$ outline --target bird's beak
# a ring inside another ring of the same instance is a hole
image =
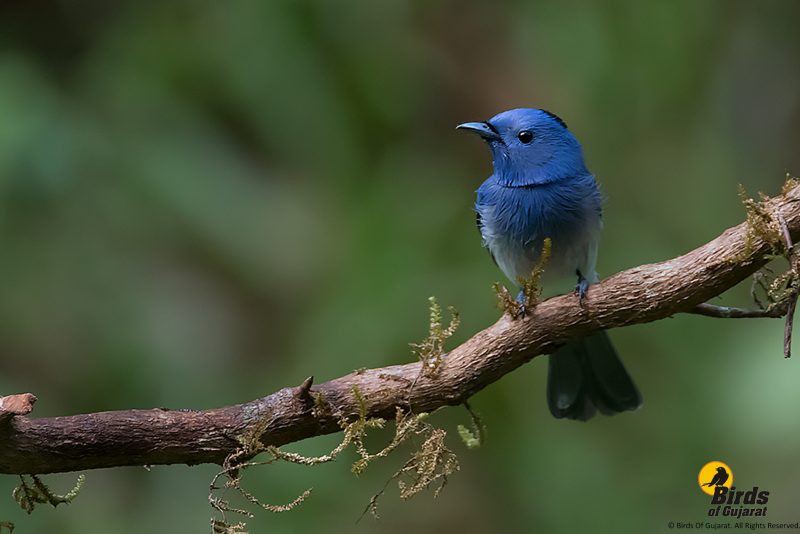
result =
[[[474,132],[481,136],[485,140],[500,140],[501,137],[494,126],[487,122],[469,122],[460,124],[455,128]]]

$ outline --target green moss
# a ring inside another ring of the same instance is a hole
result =
[[[745,208],[747,229],[742,250],[732,261],[737,262],[750,260],[754,252],[757,240],[769,244],[770,250],[766,257],[771,260],[778,256],[784,256],[789,260],[790,266],[788,270],[775,276],[767,267],[753,275],[753,284],[751,292],[755,301],[763,308],[772,309],[783,304],[789,299],[794,297],[800,288],[800,278],[794,257],[793,245],[784,235],[784,222],[780,215],[769,210],[767,202],[771,199],[763,193],[759,193],[759,201],[748,197],[744,188],[740,184],[739,195]],[[782,189],[783,196],[800,184],[800,180],[788,175]],[[762,289],[766,295],[766,305],[758,298],[756,289]]]
[[[552,242],[549,237],[544,239],[540,256],[531,273],[528,277],[520,277],[517,281],[521,290],[523,298],[522,303],[518,302],[510,293],[507,288],[498,282],[492,285],[498,299],[498,305],[503,311],[514,319],[516,319],[534,308],[541,301],[542,287],[541,280],[552,251]]]
[[[396,406],[394,436],[386,446],[374,453],[366,448],[364,440],[369,429],[385,427],[386,420],[369,416],[367,402],[358,386],[354,385],[351,392],[359,412],[355,418],[340,418],[339,423],[343,432],[343,439],[332,451],[320,456],[310,457],[271,446],[264,447],[261,440],[270,420],[269,415],[259,415],[258,422],[239,438],[240,446],[225,459],[222,470],[213,479],[210,486],[209,503],[220,516],[211,519],[212,531],[222,534],[242,533],[246,527],[244,522],[230,523],[227,514],[238,514],[249,518],[254,517],[249,510],[232,507],[228,500],[216,493],[221,490],[234,490],[249,503],[272,512],[291,511],[308,497],[310,490],[306,490],[293,501],[283,505],[265,504],[242,487],[242,473],[247,468],[280,460],[302,465],[311,466],[335,460],[352,443],[360,458],[351,465],[352,472],[358,476],[376,459],[385,458],[412,436],[421,438],[422,444],[400,470],[393,475],[389,481],[397,479],[402,499],[410,498],[435,483],[440,483],[435,492],[437,496],[451,474],[458,470],[458,461],[454,453],[447,448],[444,442],[445,432],[426,423],[427,413],[415,414]],[[420,374],[436,376],[444,353],[444,343],[456,330],[459,324],[459,315],[453,308],[449,308],[452,317],[448,327],[442,327],[442,310],[435,298],[430,297],[429,336],[421,343],[411,345],[423,364]],[[312,393],[314,397],[313,413],[317,417],[333,416],[333,409],[322,392]],[[266,461],[256,462],[249,460],[262,451],[268,452],[272,457]],[[383,490],[370,500],[368,509],[377,514],[377,500]]]
[[[47,503],[55,507],[63,503],[70,503],[76,498],[83,486],[86,479],[85,475],[81,474],[78,478],[74,487],[67,493],[63,495],[59,495],[52,492],[46,484],[36,475],[29,475],[30,479],[30,484],[25,478],[25,476],[20,475],[20,483],[12,492],[13,497],[19,506],[29,514],[35,509],[36,504],[43,504]]]
[[[327,418],[333,416],[333,412],[330,404],[327,400],[324,393],[320,391],[321,392],[316,393],[312,393],[314,400],[314,404],[312,411],[314,417],[319,418]]]
[[[786,178],[781,191],[781,195],[785,195],[800,185],[800,179],[794,177],[787,173]]]
[[[458,425],[457,430],[462,440],[469,450],[482,446],[485,440],[485,426],[480,418],[465,401],[464,405],[468,411],[471,417],[470,429],[463,425]]]
[[[434,492],[434,498],[438,496],[450,476],[460,469],[457,456],[447,447],[445,442],[446,432],[442,429],[434,427],[426,422],[427,414],[405,414],[398,406],[396,418],[396,431],[395,436],[388,446],[378,453],[362,458],[359,462],[361,471],[373,459],[387,455],[410,437],[415,436],[422,440],[422,444],[411,455],[404,465],[389,478],[383,488],[371,498],[364,512],[370,512],[374,517],[378,517],[377,503],[391,481],[397,480],[401,499],[410,499],[434,484],[438,484]]]
[[[515,319],[520,315],[523,310],[519,304],[504,285],[499,282],[495,282],[492,287],[497,297],[498,306],[503,312],[503,313],[508,315]]]
[[[755,251],[756,241],[763,241],[770,246],[770,254],[775,255],[785,254],[786,250],[780,226],[773,215],[767,208],[767,201],[771,199],[763,193],[759,193],[760,202],[748,196],[744,187],[740,184],[738,188],[738,193],[746,212],[746,221],[747,228],[742,250],[732,261],[739,262],[749,260]]]
[[[435,297],[431,296],[429,300],[429,335],[420,343],[414,343],[410,344],[413,353],[417,355],[422,363],[422,373],[428,377],[437,376],[444,352],[445,341],[454,334],[460,324],[460,316],[453,306],[447,308],[452,317],[449,324],[445,329],[442,325],[443,318],[442,310]]]

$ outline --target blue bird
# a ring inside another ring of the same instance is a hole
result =
[[[515,285],[523,277],[529,277],[540,256],[545,238],[551,239],[551,255],[544,269],[544,285],[550,284],[557,277],[576,276],[579,299],[582,304],[589,285],[598,280],[595,268],[602,221],[602,198],[595,179],[585,166],[581,145],[559,117],[542,109],[514,109],[499,114],[487,121],[460,124],[457,128],[477,133],[489,146],[492,154],[494,172],[477,190],[476,212],[483,243],[500,269]],[[549,357],[547,395],[549,410],[557,418],[588,420],[598,411],[607,415],[635,409],[641,405],[641,395],[620,360],[606,333],[602,331],[585,337],[569,340]]]

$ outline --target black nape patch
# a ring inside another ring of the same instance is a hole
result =
[[[563,127],[568,130],[568,127],[566,123],[559,117],[553,113],[543,109],[541,109],[541,111],[550,117]]]

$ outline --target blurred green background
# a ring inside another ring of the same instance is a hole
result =
[[[429,294],[463,313],[456,344],[498,318],[490,285],[502,277],[480,245],[471,208],[476,188],[490,172],[488,152],[476,138],[453,131],[458,122],[484,119],[512,107],[544,107],[562,116],[584,145],[587,161],[607,194],[604,240],[599,259],[600,276],[682,254],[744,219],[736,187],[776,194],[787,172],[800,173],[800,4],[793,2],[461,2],[454,1],[88,2],[2,0],[0,15],[0,393],[37,393],[37,417],[136,407],[204,408],[243,402],[315,375],[318,382],[361,368],[411,361],[408,343],[425,337]],[[315,489],[303,507],[280,516],[260,511],[250,523],[253,532],[578,532],[658,532],[671,520],[704,520],[708,500],[695,485],[698,469],[712,458],[730,463],[738,483],[770,490],[769,520],[795,520],[800,432],[794,407],[800,402],[800,361],[782,359],[782,321],[726,321],[678,315],[656,323],[611,332],[646,401],[640,412],[578,424],[551,419],[544,400],[546,359],[536,359],[471,400],[489,428],[485,447],[468,452],[454,432],[469,416],[457,407],[435,414],[434,423],[445,428],[463,467],[436,501],[427,493],[403,503],[392,485],[382,501],[382,520],[356,520],[370,498],[405,460],[404,453],[374,464],[358,479],[349,472],[352,450],[334,464],[311,468],[275,464],[247,472],[245,486],[268,503],[286,503],[309,486]],[[15,521],[20,533],[208,532],[208,485],[216,469],[209,465],[118,469],[93,472],[75,503],[26,516],[10,499],[16,478],[0,476],[0,519]],[[286,447],[304,453],[324,453],[339,441],[330,436]],[[741,287],[720,301],[748,305],[747,287]],[[75,475],[47,477],[55,490],[67,490]]]

